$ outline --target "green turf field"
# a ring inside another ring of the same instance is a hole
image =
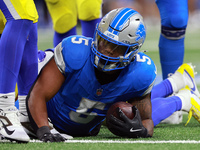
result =
[[[136,139],[130,139],[120,138],[116,136],[109,132],[107,128],[103,126],[98,136],[94,137],[75,138],[64,143],[40,143],[32,141],[27,144],[21,144],[4,142],[0,142],[0,150],[7,150],[11,149],[18,150],[40,150],[38,149],[47,150],[84,150],[134,150],[132,149],[139,150],[186,150],[190,149],[195,150],[199,149],[200,145],[200,125],[193,117],[189,124],[185,126],[187,120],[187,116],[188,115],[184,114],[183,119],[183,123],[177,125],[173,125],[161,124],[155,127],[154,132],[154,137],[145,139],[144,138]],[[186,46],[185,54],[185,58],[184,62],[192,62],[196,67],[196,71],[200,73],[200,30],[194,30],[192,29],[186,32],[185,48]],[[148,30],[147,34],[147,38],[143,47],[142,46],[142,50],[148,50],[147,54],[152,58],[157,66],[158,70],[158,80],[161,76],[161,71],[159,61],[158,47],[159,29],[157,28],[152,29]],[[49,30],[43,31],[39,29],[39,41],[38,45],[39,49],[44,50],[53,47],[52,41],[53,37],[53,32]],[[198,85],[199,90],[200,88],[200,78],[198,74],[196,78]]]
[[[71,140],[69,140],[64,143],[43,143],[31,141],[30,143],[26,144],[21,144],[4,142],[0,142],[0,149],[3,150],[40,150],[38,149],[45,150],[89,150],[131,150],[135,149],[140,150],[187,150],[189,149],[194,150],[198,150],[200,145],[200,126],[198,122],[193,118],[191,120],[189,124],[185,127],[185,123],[187,119],[187,115],[184,114],[183,119],[183,123],[177,125],[173,125],[161,124],[155,127],[154,132],[154,136],[151,138],[129,139],[117,137],[110,132],[109,133],[108,129],[103,125],[98,136],[94,137],[75,138]]]

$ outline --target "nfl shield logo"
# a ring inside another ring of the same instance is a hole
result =
[[[103,89],[97,89],[96,94],[97,96],[101,96],[103,91]]]

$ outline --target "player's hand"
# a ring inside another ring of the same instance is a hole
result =
[[[62,134],[57,133],[55,134],[51,133],[49,127],[47,126],[44,126],[40,127],[37,131],[37,135],[38,139],[44,142],[62,142],[66,140],[63,136],[60,135]]]
[[[142,137],[147,137],[148,135],[147,129],[143,126],[139,112],[139,111],[134,105],[132,108],[135,113],[135,117],[132,119],[130,119],[124,114],[120,108],[117,108],[118,110],[119,115],[121,119],[121,120],[112,115],[110,117],[110,123],[113,129],[117,131],[120,136],[133,138]]]

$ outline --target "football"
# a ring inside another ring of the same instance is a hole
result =
[[[129,103],[127,103],[122,101],[120,102],[115,103],[112,105],[111,106],[107,112],[106,119],[108,119],[111,114],[117,118],[120,119],[119,115],[117,111],[118,106],[129,119],[133,119],[134,117],[134,112],[132,110],[133,105],[132,105]]]
[[[112,105],[110,105],[112,106],[108,109],[106,117],[106,124],[109,130],[114,134],[118,136],[122,136],[116,129],[112,128],[112,126],[109,121],[109,119],[110,117],[108,116],[112,115],[121,120],[119,115],[117,111],[118,106],[129,119],[133,119],[135,116],[134,112],[132,110],[133,105],[129,104],[131,103],[121,102],[123,101],[115,103]]]

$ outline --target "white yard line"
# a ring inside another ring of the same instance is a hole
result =
[[[165,140],[157,141],[146,141],[142,140],[134,141],[125,140],[127,141],[119,140],[68,140],[64,142],[67,143],[113,143],[126,144],[130,143],[130,144],[134,143],[132,144],[137,143],[142,143],[146,144],[145,143],[149,144],[162,143],[179,143],[192,144],[196,144],[200,143],[200,141],[190,140],[173,140],[163,141]],[[36,140],[32,140],[29,142],[40,142],[42,141]]]
[[[169,140],[165,141],[163,140],[159,141],[155,141],[149,140],[151,141],[141,140],[134,141],[126,140],[68,140],[64,142],[67,143],[111,143],[115,144],[113,143],[120,144],[132,144],[136,143],[151,144],[156,144],[169,143],[174,144],[172,143],[179,144],[181,143],[186,144],[199,144],[200,142],[200,141],[192,140]],[[30,143],[42,143],[41,141],[37,140],[30,140]],[[11,141],[7,140],[0,140],[0,143],[8,143]]]
[[[107,141],[103,140],[69,140],[64,142],[69,143],[118,143],[120,144],[125,143],[123,144],[131,143],[153,143],[151,144],[160,143],[189,143],[193,144],[196,143],[200,143],[200,141],[190,140],[177,140],[161,141],[146,141],[142,140],[136,141],[130,141],[126,140],[128,141],[111,140],[105,140]]]

